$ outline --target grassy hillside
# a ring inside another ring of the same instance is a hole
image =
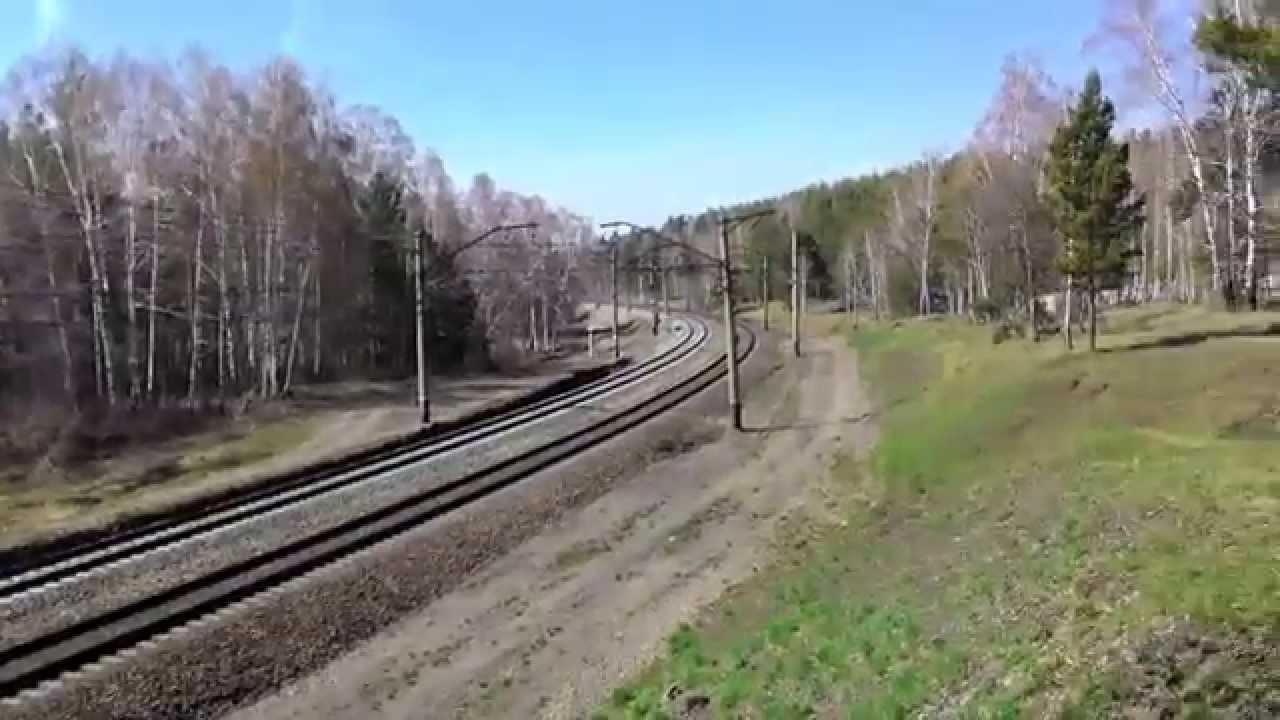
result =
[[[1275,717],[1280,715],[1280,335],[1280,315],[1223,315],[1163,306],[1113,312],[1096,355],[1064,353],[1059,343],[991,342],[990,330],[946,321],[867,328],[849,337],[859,347],[865,379],[881,406],[881,440],[869,460],[838,463],[827,481],[843,501],[841,524],[796,529],[805,541],[787,542],[775,568],[729,595],[696,627],[684,628],[671,639],[669,655],[599,711],[605,717],[1098,717]]]

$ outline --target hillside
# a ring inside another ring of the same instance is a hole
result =
[[[1280,314],[1233,316],[1165,305],[1110,312],[1097,354],[1066,354],[1058,343],[992,342],[989,329],[945,321],[919,321],[841,330],[860,351],[864,381],[879,402],[881,439],[870,458],[836,461],[822,481],[839,510],[814,510],[778,548],[777,563],[671,639],[668,656],[632,685],[618,690],[602,716],[663,717],[710,709],[716,717],[1274,717],[1280,710],[1280,580],[1275,571],[1280,494],[1280,400],[1274,391]]]

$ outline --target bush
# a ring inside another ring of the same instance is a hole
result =
[[[1025,327],[1020,323],[1009,320],[1006,320],[999,323],[993,331],[992,338],[992,343],[998,345],[1015,337],[1020,339],[1025,338]]]
[[[975,320],[980,324],[984,324],[997,321],[1003,314],[1001,306],[993,299],[988,298],[977,300],[973,305],[973,312]]]

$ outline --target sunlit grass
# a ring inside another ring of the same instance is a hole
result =
[[[1094,717],[1110,702],[1105,683],[1118,646],[1146,633],[1161,618],[1183,617],[1210,627],[1275,628],[1280,624],[1280,521],[1280,394],[1273,377],[1280,369],[1280,341],[1267,338],[1270,315],[1231,315],[1170,307],[1124,310],[1109,316],[1102,354],[1066,353],[1059,341],[991,343],[990,329],[937,320],[866,327],[852,334],[868,384],[882,405],[880,442],[866,465],[840,463],[830,481],[839,488],[873,480],[883,489],[876,501],[849,504],[846,523],[723,602],[697,627],[681,630],[667,657],[600,711],[610,717],[663,717],[679,710],[663,692],[704,693],[722,717],[899,717],[951,707],[961,717]]]

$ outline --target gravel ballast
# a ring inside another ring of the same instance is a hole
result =
[[[157,593],[217,571],[247,557],[268,551],[300,537],[315,534],[358,516],[514,456],[557,437],[580,432],[605,413],[635,401],[682,378],[705,361],[696,354],[670,372],[583,408],[438,456],[409,467],[398,469],[250,520],[169,546],[101,572],[94,572],[44,591],[0,603],[0,627],[6,629],[0,639],[0,651],[125,605],[145,595]]]
[[[129,661],[93,673],[39,699],[6,710],[11,717],[149,717],[168,718],[214,717],[318,668],[406,614],[420,610],[445,591],[462,584],[473,571],[536,533],[567,510],[597,497],[639,470],[650,456],[668,451],[705,412],[717,412],[723,404],[719,383],[676,411],[454,514],[321,571],[248,608],[229,611],[215,621],[165,640]]]

